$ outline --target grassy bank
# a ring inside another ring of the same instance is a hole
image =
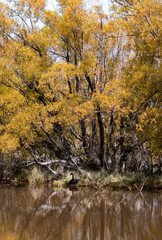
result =
[[[150,189],[162,189],[162,175],[158,175],[156,174],[148,176],[149,175],[141,174],[142,173],[134,174],[119,174],[117,173],[109,174],[102,172],[93,172],[89,173],[85,172],[84,174],[80,175],[76,174],[76,178],[80,179],[79,183],[75,186],[80,187],[89,187],[97,189],[123,189],[132,190],[136,189],[140,190],[141,188],[149,190]],[[57,187],[67,187],[70,179],[69,177],[69,173],[66,175],[61,179],[53,182],[53,185]]]
[[[117,173],[109,174],[105,171],[99,172],[89,172],[85,171],[80,174],[75,174],[75,178],[80,179],[79,183],[74,187],[88,187],[98,189],[125,189],[130,190],[139,189],[137,190],[144,189],[162,189],[162,174],[158,174],[146,175],[142,173],[135,173],[137,174],[129,173],[123,173],[121,174]],[[22,184],[37,185],[51,185],[55,187],[69,187],[68,184],[69,180],[71,179],[70,172],[63,173],[61,178],[58,180],[53,177],[53,175],[50,175],[43,171],[38,167],[33,167],[30,171],[24,172],[13,179],[4,179],[1,184],[24,185]]]

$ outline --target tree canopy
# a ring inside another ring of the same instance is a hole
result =
[[[0,2],[0,150],[2,155],[17,151],[26,151],[38,164],[42,165],[49,160],[55,163],[53,159],[66,161],[66,167],[78,168],[84,166],[94,169],[106,168],[107,170],[122,169],[123,165],[132,171],[142,168],[150,169],[151,164],[160,161],[161,140],[161,126],[160,122],[161,110],[160,54],[160,19],[161,8],[159,0],[113,0],[109,14],[105,14],[102,7],[97,5],[87,11],[83,0],[58,0],[58,10],[46,10],[46,0],[11,0],[6,4]],[[56,174],[50,164],[45,165]]]

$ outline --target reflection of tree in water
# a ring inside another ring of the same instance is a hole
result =
[[[159,194],[143,193],[143,195],[130,192],[96,191],[81,190],[77,191],[61,190],[45,189],[21,189],[15,189],[8,191],[5,189],[0,189],[0,233],[14,232],[15,231],[19,234],[12,238],[13,239],[30,240],[28,239],[37,240],[86,240],[91,239],[98,240],[138,239],[149,240],[160,239],[161,230],[160,221],[162,216],[161,209],[161,195]]]
[[[160,233],[156,230],[161,228],[159,222],[162,216],[161,212],[160,214],[161,205],[160,201],[148,194],[144,194],[144,198],[139,194],[136,198],[136,194],[131,193],[111,192],[103,192],[99,193],[97,192],[91,198],[91,202],[90,207],[86,212],[84,220],[84,230],[83,239],[98,239],[102,240],[111,239],[139,239],[139,235],[141,239],[160,239]],[[153,206],[153,201],[156,202],[156,210]]]

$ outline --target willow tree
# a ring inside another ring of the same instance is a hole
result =
[[[37,164],[44,165],[55,174],[51,164],[55,164],[60,161],[68,167],[77,168],[87,166],[94,168],[105,168],[110,170],[129,162],[129,168],[134,164],[136,170],[144,155],[149,159],[149,152],[154,153],[153,157],[159,155],[159,150],[160,141],[158,136],[160,111],[159,76],[159,37],[158,20],[154,20],[155,14],[157,19],[160,19],[159,3],[151,5],[155,1],[149,1],[151,7],[149,11],[147,2],[131,1],[116,1],[111,12],[111,16],[107,16],[100,6],[94,6],[91,10],[87,10],[82,0],[58,0],[58,10],[51,11],[45,9],[45,1],[10,1],[9,5],[1,4],[0,16],[1,28],[0,34],[1,44],[0,70],[1,74],[0,127],[1,151],[5,152],[21,150],[27,151]],[[139,151],[141,155],[140,159],[133,160]],[[148,123],[152,124],[148,130]]]
[[[113,6],[117,8],[117,14],[121,20],[120,24],[122,31],[121,35],[123,35],[125,40],[124,45],[125,58],[126,58],[121,74],[124,88],[123,100],[124,108],[129,110],[129,118],[131,118],[131,123],[136,134],[137,144],[144,154],[146,153],[147,161],[148,161],[150,155],[156,162],[160,157],[161,134],[160,133],[161,129],[160,124],[161,106],[161,96],[160,92],[161,87],[160,80],[160,36],[161,38],[160,29],[160,1],[139,1],[133,0],[135,1],[112,1],[118,4]],[[142,155],[143,161],[144,159],[143,153]]]

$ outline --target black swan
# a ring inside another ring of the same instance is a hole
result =
[[[80,180],[81,179],[76,179],[74,178],[74,174],[72,173],[69,174],[73,177],[72,178],[69,182],[68,185],[72,185],[77,184]]]

